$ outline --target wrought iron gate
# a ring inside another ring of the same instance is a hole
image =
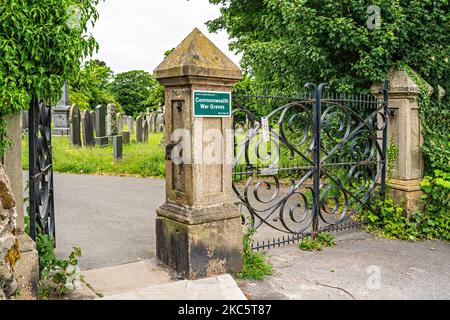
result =
[[[53,184],[52,150],[51,143],[51,107],[44,103],[40,103],[34,98],[30,104],[29,117],[29,197],[30,237],[35,241],[38,228],[41,233],[51,235],[55,240],[55,220],[54,207]]]
[[[377,196],[384,196],[386,190],[388,93],[389,84],[386,80],[383,91],[385,99],[379,100],[370,95],[344,95],[328,93],[326,84],[318,85],[308,84],[304,92],[294,95],[274,95],[266,94],[241,96],[233,95],[234,146],[235,156],[233,167],[233,188],[241,206],[245,223],[250,224],[257,231],[253,245],[253,250],[260,250],[295,242],[306,236],[322,231],[338,231],[366,223],[359,217],[363,210],[376,211],[373,199]],[[266,117],[255,116],[262,110],[268,110]]]

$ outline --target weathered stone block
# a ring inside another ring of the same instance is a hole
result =
[[[183,276],[189,279],[195,279],[203,277],[208,277],[225,273],[229,271],[234,272],[240,271],[242,267],[242,230],[241,219],[237,218],[203,223],[191,225],[179,222],[159,215],[156,219],[157,249],[157,258]]]

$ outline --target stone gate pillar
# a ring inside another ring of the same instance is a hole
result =
[[[420,149],[423,142],[421,131],[420,111],[418,101],[420,94],[420,88],[406,72],[393,69],[389,71],[388,78],[390,80],[389,103],[388,137],[392,137],[399,150],[399,154],[394,166],[392,174],[392,178],[389,183],[391,187],[392,196],[396,203],[403,205],[409,213],[413,213],[420,205],[421,189],[419,184],[423,177],[424,169],[424,164]],[[378,91],[379,86],[374,86],[374,92]],[[430,95],[433,89],[429,86]]]
[[[242,226],[239,212],[233,202],[232,187],[232,155],[226,152],[229,147],[226,141],[226,132],[232,128],[232,121],[230,117],[195,117],[193,111],[193,96],[195,90],[210,91],[231,92],[232,87],[241,77],[241,70],[196,28],[154,71],[154,76],[165,88],[166,198],[166,202],[157,211],[156,227],[157,239],[157,258],[186,277],[192,279],[240,270],[242,262],[241,258],[242,242]],[[208,143],[203,135],[208,129],[222,134],[215,154],[220,157],[220,163],[208,164],[204,162],[203,149],[207,148]],[[192,159],[191,163],[177,164],[171,155],[174,146],[181,141],[185,144],[182,152],[190,154],[186,158]],[[176,133],[187,132],[187,136],[179,137]]]

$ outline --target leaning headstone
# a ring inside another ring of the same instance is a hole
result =
[[[121,133],[123,132],[123,118],[121,113],[119,113],[121,112],[117,113],[117,124],[118,132]]]
[[[128,121],[127,125],[128,123],[128,129],[131,134],[134,134],[134,120],[132,116],[128,116],[127,123]]]
[[[90,111],[86,111],[84,112],[83,123],[83,143],[85,147],[91,147],[95,146],[95,142],[93,124],[91,113]]]
[[[122,134],[123,138],[123,144],[130,144],[131,140],[131,137],[130,132],[126,131],[125,130]]]
[[[143,131],[143,139],[144,143],[148,143],[149,127],[149,123],[146,119],[144,122]]]
[[[106,111],[107,111],[105,106],[97,106],[96,109],[96,135],[95,142],[96,140],[96,145],[100,146],[104,146],[108,144],[108,138],[106,135]]]
[[[61,100],[57,104],[57,105],[53,110],[53,120],[54,124],[53,133],[55,135],[68,135],[70,130],[69,115],[70,111],[69,100],[69,93],[67,84],[65,84],[62,89],[62,96]]]
[[[138,143],[142,143],[143,137],[143,120],[141,115],[139,115],[136,120],[136,138]]]
[[[123,156],[123,140],[122,136],[118,135],[117,135],[113,137],[113,144],[114,160],[121,160]]]
[[[76,146],[80,146],[82,145],[81,140],[81,129],[80,125],[81,117],[80,112],[77,106],[73,105],[70,109],[69,117],[70,131],[70,140],[72,145]]]
[[[114,104],[108,104],[107,106],[106,127],[106,134],[112,142],[112,137],[118,135],[117,118],[116,108]]]

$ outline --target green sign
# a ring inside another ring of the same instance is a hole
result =
[[[227,92],[199,91],[194,91],[193,103],[194,107],[194,117],[231,117],[231,93]]]

